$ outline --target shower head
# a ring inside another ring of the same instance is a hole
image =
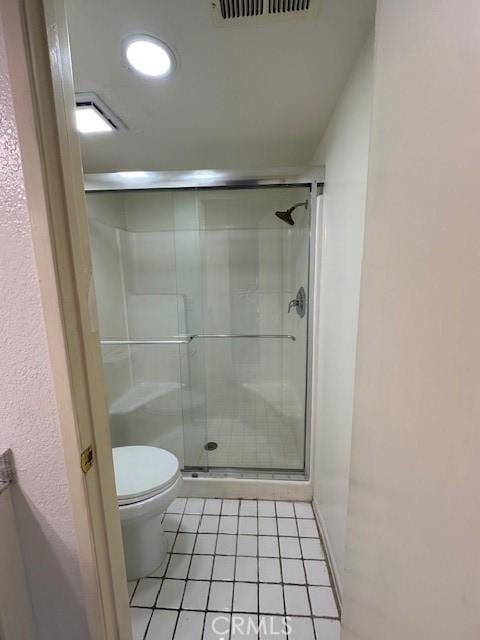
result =
[[[293,226],[295,223],[292,217],[293,211],[297,208],[303,206],[307,208],[308,204],[308,200],[306,201],[297,203],[288,209],[284,211],[276,211],[275,214],[277,217],[291,226]]]

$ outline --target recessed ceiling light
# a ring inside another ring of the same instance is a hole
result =
[[[125,125],[121,121],[95,93],[80,93],[75,95],[76,101],[76,108],[75,112],[77,131],[87,134],[108,132],[125,129]]]
[[[162,77],[167,75],[173,70],[175,59],[169,47],[159,40],[150,36],[142,35],[137,35],[127,39],[124,44],[125,50],[125,54],[128,64],[135,70],[144,75],[152,77]]]

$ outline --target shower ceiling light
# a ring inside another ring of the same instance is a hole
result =
[[[151,77],[162,77],[168,75],[173,70],[175,59],[169,47],[159,40],[150,36],[142,35],[136,35],[127,39],[124,44],[125,56],[130,67],[142,74]]]

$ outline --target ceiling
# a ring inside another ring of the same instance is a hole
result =
[[[67,0],[67,5],[76,92],[95,92],[127,126],[127,131],[81,136],[85,172],[148,170],[229,169],[305,165],[310,162],[349,72],[373,24],[375,0],[322,0],[316,17],[298,17],[238,26],[218,26],[212,21],[210,0]],[[175,51],[178,65],[173,75],[162,79],[148,79],[130,71],[123,61],[121,44],[125,37],[137,33],[156,35]]]

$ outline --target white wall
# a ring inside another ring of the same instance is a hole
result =
[[[315,165],[325,165],[324,218],[320,295],[320,331],[318,355],[319,379],[315,433],[313,477],[314,497],[323,521],[324,532],[328,541],[340,592],[343,582],[351,440],[358,312],[366,194],[373,66],[373,39],[369,38],[349,78],[316,154]]]
[[[480,463],[480,144],[479,125],[480,103],[480,5],[479,1],[437,0],[380,0],[377,18],[373,113],[358,344],[343,628],[343,640],[433,640],[478,640],[480,627]]]
[[[12,447],[18,474],[18,483],[11,488],[26,576],[33,606],[36,635],[29,633],[28,640],[49,640],[68,637],[74,640],[84,640],[89,637],[78,548],[53,385],[36,264],[33,249],[31,224],[26,199],[19,145],[4,43],[4,33],[0,22],[0,328],[0,448]],[[11,576],[2,574],[0,580],[9,580]],[[28,86],[23,90],[28,104]]]

